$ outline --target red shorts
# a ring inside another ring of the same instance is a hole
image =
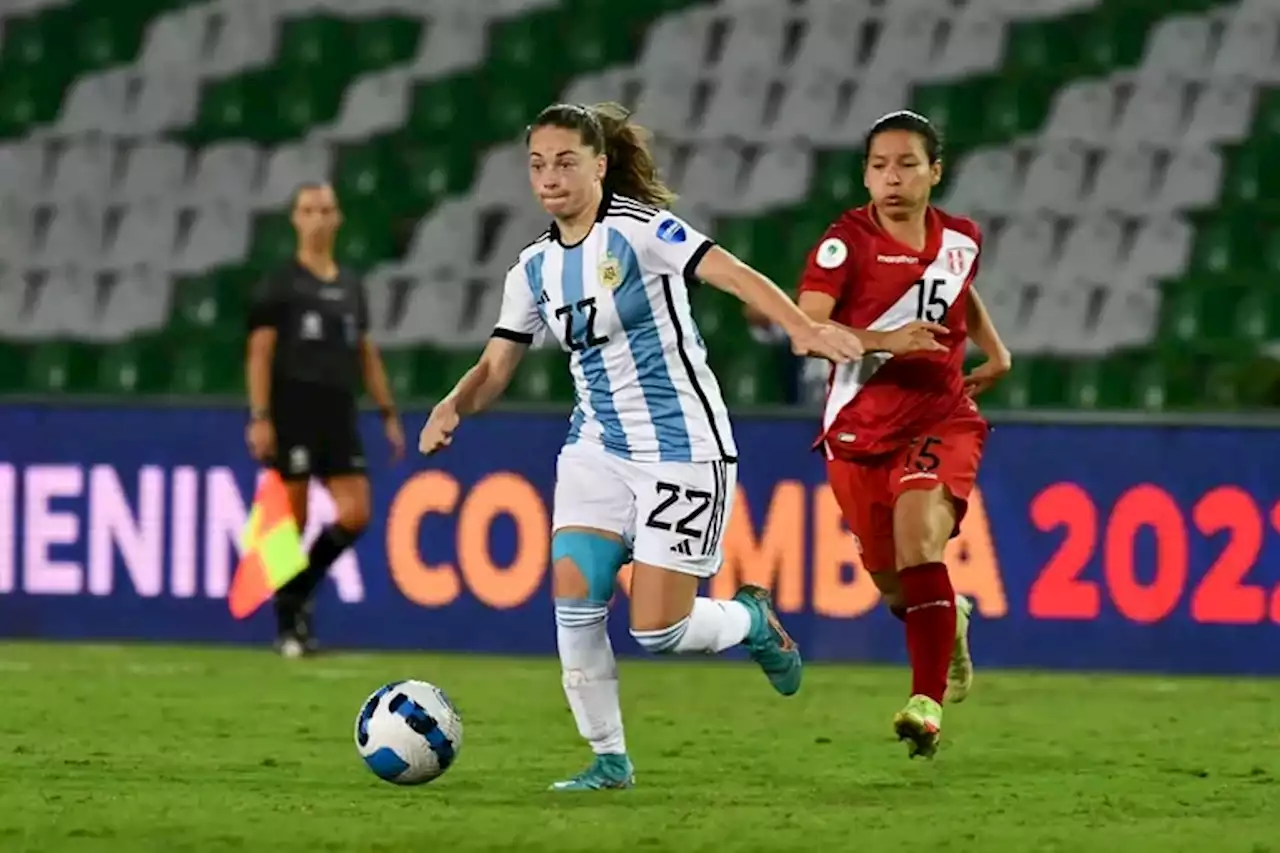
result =
[[[828,459],[827,466],[829,482],[847,524],[858,540],[863,565],[870,572],[895,571],[893,508],[899,495],[909,490],[934,488],[939,485],[946,487],[956,507],[956,536],[967,507],[967,499],[974,485],[989,428],[984,422],[965,419],[940,424],[902,449],[873,460],[855,462],[839,459]]]

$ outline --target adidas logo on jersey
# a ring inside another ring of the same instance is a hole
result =
[[[687,556],[692,556],[692,549],[690,540],[686,539],[671,547],[671,552]]]
[[[920,260],[916,257],[907,255],[891,255],[877,254],[877,262],[891,264],[918,264]]]

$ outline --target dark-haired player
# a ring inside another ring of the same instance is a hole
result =
[[[799,305],[815,321],[833,320],[856,330],[867,352],[861,360],[833,368],[818,446],[826,453],[829,481],[850,529],[859,541],[863,561],[892,612],[904,622],[912,676],[911,700],[894,718],[895,733],[909,744],[909,755],[933,756],[939,741],[943,700],[963,701],[973,678],[967,638],[971,602],[955,594],[943,559],[947,541],[958,532],[989,430],[972,398],[1008,372],[1012,361],[973,286],[983,239],[976,223],[930,206],[930,195],[941,176],[941,139],[928,119],[906,110],[882,117],[866,138],[864,179],[872,203],[845,213],[831,226],[809,257],[800,286]],[[965,378],[962,367],[968,337],[988,356],[986,362]]]
[[[274,603],[277,621],[277,648],[286,657],[298,657],[314,649],[311,604],[315,591],[336,559],[358,539],[370,520],[370,490],[357,422],[357,398],[363,381],[382,413],[386,434],[396,458],[403,454],[404,437],[378,350],[367,336],[368,310],[360,278],[334,261],[334,240],[342,218],[335,195],[328,184],[306,184],[296,192],[291,217],[298,239],[296,257],[262,281],[250,301],[247,382],[251,415],[246,437],[252,455],[278,471],[287,486],[290,504],[300,530],[306,527],[309,480],[320,477],[335,501],[337,520],[322,531],[311,546],[307,569],[277,593]]]

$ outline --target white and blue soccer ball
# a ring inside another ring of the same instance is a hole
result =
[[[385,781],[400,785],[415,785],[429,782],[443,775],[456,760],[462,744],[463,726],[460,714],[444,692],[434,685],[423,681],[407,680],[387,684],[370,695],[359,712],[355,726],[355,742],[360,755],[371,771]]]

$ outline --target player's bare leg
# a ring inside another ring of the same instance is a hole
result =
[[[553,589],[563,688],[579,730],[596,756],[591,765],[575,776],[552,784],[552,791],[586,791],[630,788],[634,783],[634,770],[627,753],[621,713],[616,661],[607,630],[608,608],[617,572],[631,556],[620,535],[607,531],[584,528],[562,528],[553,535]]]
[[[894,729],[900,740],[907,741],[909,756],[931,757],[936,753],[940,736],[942,710],[957,627],[957,611],[955,596],[943,558],[945,549],[955,525],[956,511],[950,494],[944,486],[927,489],[912,489],[901,494],[894,506],[895,556],[904,604],[908,650],[912,671],[911,697],[906,706],[894,717]]]
[[[769,593],[762,588],[748,585],[741,587],[731,600],[718,600],[696,596],[700,577],[637,562],[633,567],[631,601],[632,634],[643,647],[656,653],[717,653],[741,644],[760,667],[776,691],[784,695],[792,695],[800,689],[803,667],[798,647],[783,627],[774,610]]]

